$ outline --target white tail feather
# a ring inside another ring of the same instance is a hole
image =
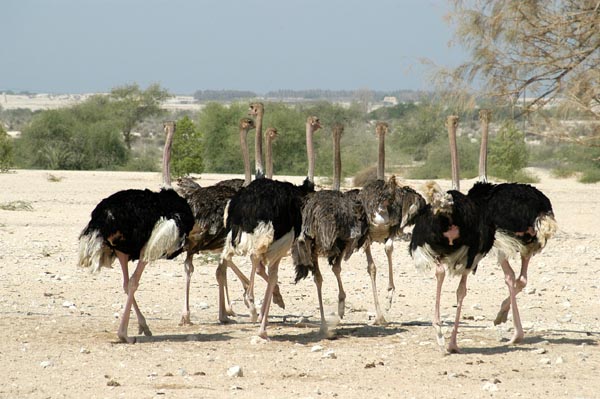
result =
[[[109,247],[105,245],[103,238],[100,235],[99,231],[95,230],[91,233],[80,237],[79,242],[79,258],[78,262],[79,266],[84,268],[91,267],[91,272],[98,272],[101,268],[106,267],[111,268],[114,260],[115,256]]]
[[[162,258],[171,254],[178,250],[183,244],[183,237],[180,233],[175,221],[171,219],[160,218],[157,222],[154,227],[151,235],[145,247],[144,254],[144,262],[150,262]]]

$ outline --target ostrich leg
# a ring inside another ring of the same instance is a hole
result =
[[[123,276],[123,288],[126,295],[128,295],[129,285],[130,278],[129,277],[128,266],[129,256],[119,251],[116,251],[117,257],[121,265]],[[143,334],[147,336],[152,336],[151,331],[148,326],[145,318],[141,312],[134,297],[132,303],[138,322],[138,333]]]

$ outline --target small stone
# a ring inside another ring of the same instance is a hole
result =
[[[541,358],[539,361],[540,364],[545,365],[551,364],[551,359],[549,358]]]
[[[315,345],[311,348],[311,352],[319,352],[323,350],[324,348],[320,345]]]
[[[81,347],[80,349],[80,353],[85,354],[89,354],[90,352],[90,350],[84,347]]]
[[[44,368],[50,367],[53,366],[53,362],[51,360],[48,360],[40,362],[40,366]]]
[[[535,294],[537,290],[535,289],[537,288],[531,287],[526,287],[525,290],[524,290],[526,294],[531,295]]]
[[[120,386],[120,383],[112,379],[107,382],[107,386],[112,386],[116,387]]]
[[[62,305],[62,306],[66,308],[70,308],[75,306],[73,302],[68,301],[64,301]]]
[[[243,372],[241,366],[238,365],[230,367],[227,371],[227,375],[230,377],[243,377]]]
[[[265,339],[259,336],[255,335],[256,336],[252,336],[250,341],[251,345],[260,345],[268,343],[268,340]]]
[[[560,356],[558,356],[555,361],[555,364],[562,364],[564,363],[564,359]]]
[[[533,352],[531,353],[538,354],[544,354],[548,351],[544,348],[539,348],[531,351]]]
[[[327,350],[322,356],[322,358],[337,359],[337,357],[334,351],[332,350]]]
[[[479,304],[474,304],[473,306],[472,304],[472,309],[475,310],[482,310],[482,306]]]
[[[489,381],[488,381],[483,385],[482,389],[485,391],[491,392],[495,392],[499,390],[498,389],[497,385]]]
[[[188,375],[187,370],[183,368],[179,368],[178,370],[178,374],[181,376],[186,376]]]
[[[242,390],[243,388],[239,386],[234,385],[233,384],[230,388],[231,391],[235,391]]]

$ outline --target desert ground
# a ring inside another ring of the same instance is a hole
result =
[[[160,188],[159,173],[45,171],[18,170],[0,175],[0,209],[0,331],[0,398],[368,398],[544,397],[567,398],[600,398],[600,184],[584,185],[571,178],[558,180],[543,170],[535,170],[541,181],[535,185],[551,199],[561,229],[544,250],[531,261],[528,286],[518,297],[526,335],[523,344],[509,345],[513,321],[495,327],[492,322],[507,291],[501,270],[492,254],[482,261],[475,275],[470,276],[459,333],[460,354],[446,355],[438,348],[431,325],[435,293],[434,274],[418,272],[408,254],[406,241],[397,240],[394,253],[395,296],[385,326],[373,326],[374,305],[363,251],[356,253],[343,266],[342,275],[348,297],[346,315],[335,328],[332,340],[319,336],[317,292],[311,278],[293,284],[294,271],[289,257],[280,264],[279,280],[286,310],[272,306],[268,342],[256,340],[258,325],[250,322],[238,280],[229,272],[230,287],[237,323],[224,325],[217,323],[217,293],[215,256],[196,256],[191,292],[192,326],[179,326],[184,290],[183,254],[174,260],[156,262],[145,269],[136,298],[154,335],[140,338],[136,344],[118,344],[116,333],[124,303],[120,266],[93,274],[77,267],[78,236],[98,201],[119,190],[130,188]],[[449,336],[454,316],[458,278],[446,277],[442,299],[442,316]],[[326,312],[337,310],[337,284],[325,261],[321,262]],[[388,274],[384,247],[377,243],[372,250],[378,267],[379,298],[384,304]],[[200,184],[209,185],[228,176],[201,175]],[[249,273],[249,261],[243,258],[234,259],[244,272]],[[261,299],[266,284],[258,279],[256,294]],[[135,315],[131,317],[129,334],[137,335]],[[466,179],[461,188],[465,192],[474,182]],[[229,376],[236,365],[241,369],[241,375]],[[405,181],[419,189],[422,181]],[[449,188],[449,181],[439,181],[442,188]],[[287,177],[297,183],[301,177]]]

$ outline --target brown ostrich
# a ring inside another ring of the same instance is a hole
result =
[[[265,156],[266,164],[266,177],[272,180],[273,176],[273,161],[272,148],[273,142],[278,135],[277,129],[272,127],[268,127],[265,133],[266,141],[266,158]]]

